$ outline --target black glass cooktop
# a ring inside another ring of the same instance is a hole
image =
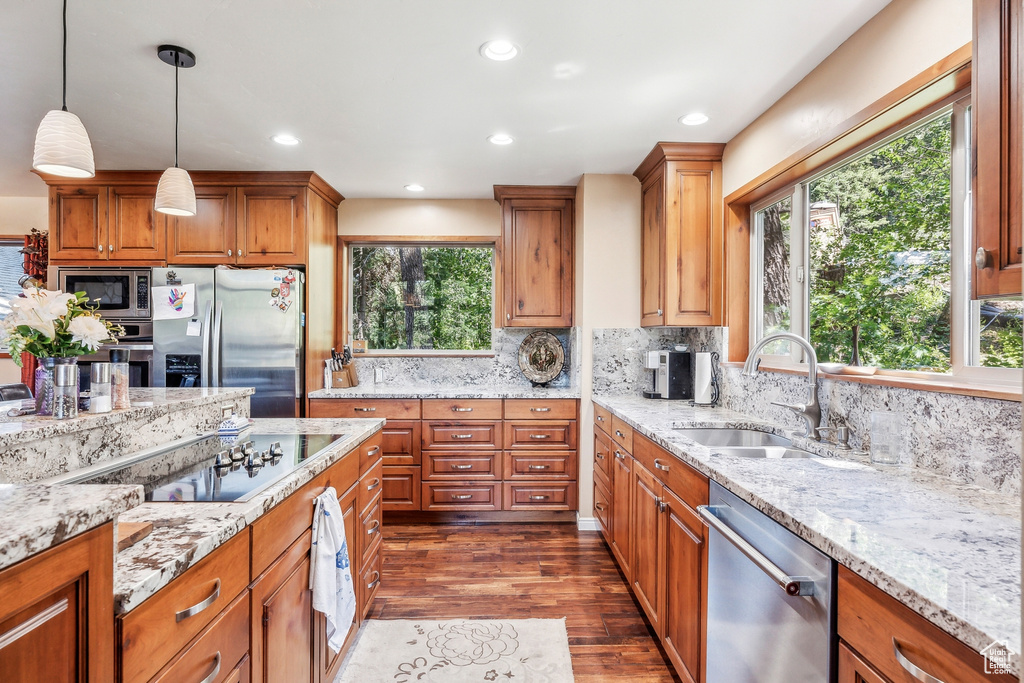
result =
[[[138,484],[145,487],[145,500],[155,502],[217,502],[246,501],[300,466],[325,452],[332,444],[346,435],[342,434],[243,434],[237,437],[206,436],[188,444],[147,453],[140,459],[126,458],[123,466],[81,479],[75,483]]]

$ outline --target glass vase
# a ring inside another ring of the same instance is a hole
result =
[[[37,415],[47,416],[52,415],[54,387],[54,368],[56,359],[52,357],[40,357],[35,371],[34,382],[34,392]]]

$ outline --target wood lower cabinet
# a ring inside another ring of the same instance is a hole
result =
[[[358,629],[352,627],[340,651],[331,650],[328,642],[326,617],[322,614],[314,611],[313,616],[314,620],[313,635],[315,683],[332,683],[341,667],[345,654],[353,642]],[[350,539],[350,561],[353,571],[353,580],[356,586],[357,603],[356,626],[361,622],[359,605],[362,597],[358,587],[358,574],[356,554],[361,552],[356,541],[360,533],[360,524],[357,497],[357,491],[355,486],[338,498],[343,515],[346,539]]]
[[[633,486],[632,479],[633,457],[626,451],[620,447],[613,451],[614,459],[612,481],[611,541],[610,546],[613,553],[628,582],[632,582],[632,569],[631,506]]]
[[[845,643],[840,643],[838,655],[838,683],[890,683],[880,675],[868,664],[847,647]]]
[[[313,627],[312,594],[309,588],[310,550],[310,532],[306,532],[262,575],[253,582],[251,589],[252,612],[251,629],[252,683],[289,683],[295,681],[311,681],[313,670]]]
[[[663,530],[661,535],[664,551],[661,561],[663,596],[662,643],[677,672],[687,683],[697,683],[702,680],[706,639],[706,598],[705,589],[707,572],[706,529],[695,511],[666,487],[662,494],[664,506],[662,513]]]
[[[4,683],[99,683],[114,680],[113,555],[113,523],[107,523],[19,563],[0,571],[0,670]]]
[[[663,550],[661,543],[664,532],[661,509],[664,504],[662,500],[663,486],[644,466],[634,459],[632,466],[632,495],[630,519],[632,548],[632,573],[631,586],[649,620],[652,627],[659,636],[663,636],[663,588],[661,579],[663,574]]]
[[[250,619],[250,608],[249,595],[247,591],[240,595],[198,636],[188,645],[178,658],[169,664],[153,679],[153,683],[177,683],[181,681],[229,681],[234,674],[236,680],[250,680],[248,650]]]
[[[601,532],[606,542],[610,545],[611,541],[610,528],[611,530],[612,497],[601,478],[595,477],[594,482],[594,513],[597,520]]]

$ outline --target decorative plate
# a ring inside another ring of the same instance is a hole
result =
[[[527,379],[536,384],[546,384],[558,376],[564,367],[564,351],[560,342],[553,334],[543,331],[537,331],[527,336],[519,347],[518,356],[518,365]]]

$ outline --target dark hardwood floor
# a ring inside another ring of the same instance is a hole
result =
[[[371,619],[430,618],[442,619],[565,618],[574,673],[577,682],[629,681],[639,683],[679,681],[664,656],[598,532],[581,532],[569,524],[411,525],[384,524],[384,567],[380,590],[370,612]]]

